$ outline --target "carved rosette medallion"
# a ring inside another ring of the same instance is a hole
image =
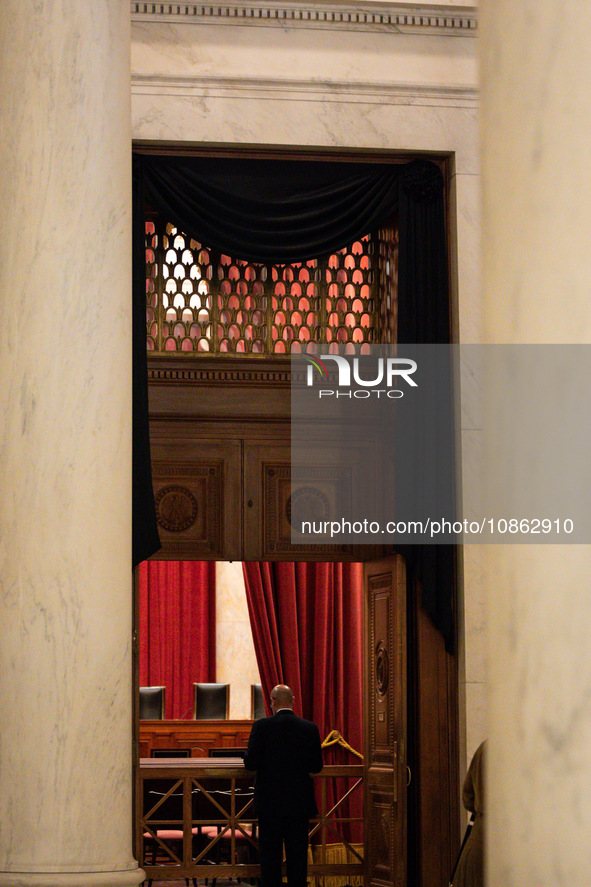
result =
[[[192,527],[196,520],[198,513],[198,504],[191,491],[184,486],[164,486],[158,493],[155,498],[157,521],[162,528],[170,532],[182,532]]]
[[[317,522],[328,520],[330,516],[330,505],[327,497],[320,491],[313,487],[301,487],[293,492],[287,500],[285,508],[288,522],[297,531],[301,531],[301,524],[303,520]]]
[[[389,658],[387,648],[384,642],[381,640],[376,644],[375,657],[375,669],[376,685],[380,696],[385,696],[387,692],[389,684],[390,671]]]

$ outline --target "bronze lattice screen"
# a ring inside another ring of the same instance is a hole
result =
[[[324,259],[292,264],[259,264],[238,260],[198,243],[158,217],[148,217],[146,223],[147,348],[153,355],[170,353],[259,356],[336,350],[340,347],[364,350],[372,344],[394,342],[396,337],[397,294],[397,231],[394,225],[383,228],[377,236],[368,235]]]

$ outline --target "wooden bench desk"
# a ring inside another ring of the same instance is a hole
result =
[[[139,742],[139,758],[150,758],[153,749],[195,749],[196,758],[200,756],[199,748],[203,750],[203,756],[207,757],[210,748],[231,748],[247,746],[253,720],[184,720],[148,720],[140,721]]]

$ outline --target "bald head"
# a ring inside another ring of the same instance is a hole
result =
[[[271,708],[274,713],[280,709],[292,709],[294,699],[292,690],[286,685],[278,685],[273,688],[270,694],[271,702]]]

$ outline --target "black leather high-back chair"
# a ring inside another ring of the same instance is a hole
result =
[[[164,719],[165,713],[165,686],[152,686],[148,687],[139,687],[139,714],[140,720],[160,720]]]
[[[261,684],[251,684],[251,716],[254,721],[265,717],[266,715]]]
[[[193,718],[199,720],[228,719],[229,711],[229,700],[230,686],[226,683],[194,683],[194,705]]]

